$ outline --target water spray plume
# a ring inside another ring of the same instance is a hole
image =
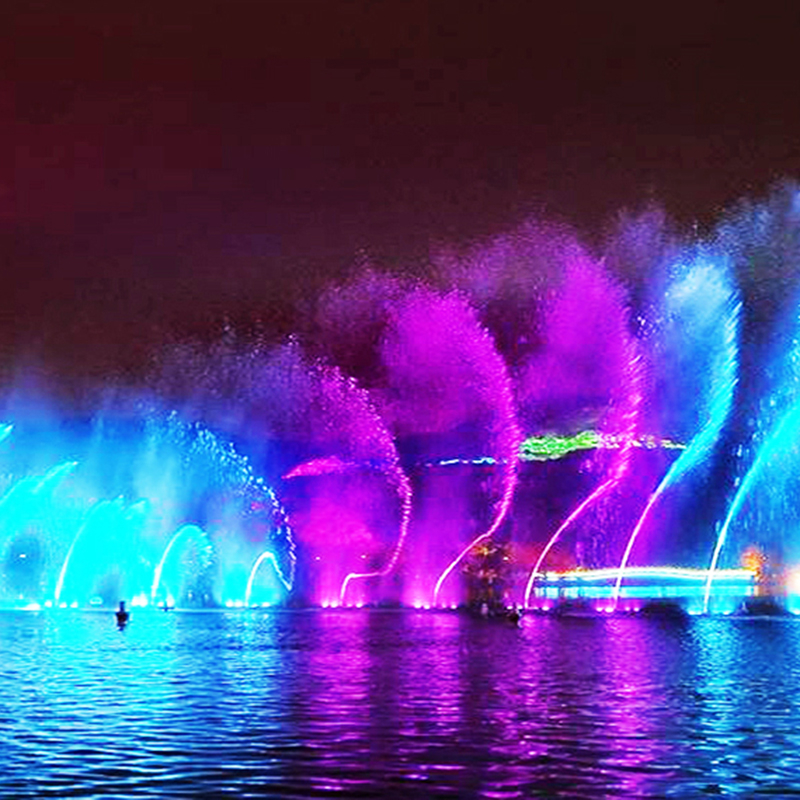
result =
[[[245,607],[249,607],[251,603],[252,589],[255,578],[259,568],[263,562],[268,560],[272,566],[276,575],[287,591],[291,590],[292,586],[290,582],[286,581],[280,570],[277,560],[272,552],[268,550],[260,554],[256,560],[249,574],[245,592],[244,601]]]
[[[640,358],[636,355],[632,355],[628,364],[627,373],[629,392],[627,412],[624,417],[627,423],[627,428],[619,454],[611,469],[609,477],[572,511],[553,534],[541,552],[531,572],[525,589],[523,607],[528,607],[535,581],[541,574],[542,566],[547,556],[564,532],[568,528],[587,510],[615,489],[626,474],[630,466],[633,448],[638,446],[639,441],[635,437],[642,397],[640,385],[641,381]]]
[[[703,356],[707,365],[704,371],[696,364],[701,379],[708,382],[705,391],[700,390],[686,400],[700,405],[696,417],[699,429],[651,495],[627,542],[620,564],[612,602],[616,609],[626,568],[635,544],[656,503],[672,485],[707,462],[732,408],[735,387],[738,379],[738,345],[741,304],[724,271],[718,265],[700,260],[676,280],[667,296],[670,317],[668,323],[676,333],[684,350],[693,344],[699,360]],[[694,341],[687,341],[687,333]]]
[[[523,446],[525,460],[549,460],[580,451],[594,451],[594,463],[603,470],[604,477],[596,488],[570,512],[545,544],[532,569],[525,588],[523,603],[527,607],[536,580],[549,553],[575,521],[611,493],[627,473],[633,448],[650,440],[637,437],[642,398],[641,377],[641,360],[629,330],[628,311],[623,293],[601,265],[581,256],[567,262],[561,286],[551,299],[544,312],[544,347],[525,366],[521,374],[521,402],[532,405],[529,416],[541,414],[540,407],[548,410],[549,417],[563,426],[571,425],[571,418],[593,414],[601,423],[596,430],[585,430],[571,436],[530,438]],[[604,450],[611,450],[611,459],[605,457]]]
[[[749,447],[739,446],[740,463],[745,463],[744,454],[750,455],[750,462],[744,477],[738,476],[733,500],[719,529],[711,558],[703,609],[708,613],[713,582],[717,574],[721,553],[728,541],[733,522],[739,518],[746,500],[750,499],[758,517],[757,540],[766,540],[772,548],[782,542],[786,531],[791,529],[790,517],[794,510],[791,499],[796,495],[796,487],[787,485],[797,475],[795,442],[800,421],[800,408],[796,401],[800,384],[800,317],[797,310],[797,265],[800,261],[800,193],[797,184],[787,183],[779,187],[763,202],[744,201],[722,221],[717,231],[720,247],[735,255],[740,280],[750,302],[750,314],[758,317],[769,305],[779,310],[776,324],[772,324],[769,348],[758,360],[759,390],[764,393],[749,421],[753,431]],[[767,508],[772,516],[765,520],[762,515]]]
[[[504,363],[492,345],[488,355],[499,386],[498,396],[496,400],[498,412],[502,421],[500,430],[497,435],[498,459],[503,475],[503,490],[493,519],[487,530],[468,544],[446,568],[439,577],[434,587],[432,602],[434,606],[438,603],[438,599],[442,586],[450,574],[477,545],[492,538],[505,520],[510,508],[517,482],[517,455],[520,449],[522,436],[517,419],[510,378]],[[491,343],[488,333],[484,329],[483,340],[487,346]]]

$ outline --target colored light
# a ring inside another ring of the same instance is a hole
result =
[[[626,574],[631,578],[705,580],[708,574],[708,569],[663,566],[635,566],[629,568]],[[593,570],[575,570],[560,572],[546,573],[547,580],[557,580],[561,578],[585,580],[587,581],[596,580],[608,581],[616,578],[618,572],[617,568],[606,568]],[[717,577],[729,579],[754,580],[755,573],[751,570],[744,568],[735,569],[717,570]]]
[[[545,436],[531,436],[522,443],[520,450],[520,459],[524,461],[537,461],[556,460],[578,451],[600,449],[620,449],[627,446],[650,449],[685,449],[686,445],[669,439],[652,436],[626,436],[606,434],[587,429],[572,436],[549,435]]]
[[[703,336],[714,337],[712,341],[699,337],[696,347],[712,355],[707,372],[708,382],[707,397],[689,398],[690,402],[700,404],[699,423],[700,427],[678,459],[672,463],[666,474],[649,498],[641,515],[629,537],[620,564],[614,592],[614,604],[618,600],[627,565],[638,537],[655,505],[668,489],[692,471],[707,463],[732,408],[739,370],[738,345],[741,305],[725,271],[701,260],[691,266],[673,285],[673,312],[676,318],[686,315]],[[701,327],[695,320],[700,316],[711,321]],[[709,590],[716,563],[714,559],[709,574]],[[697,335],[693,327],[691,335]]]

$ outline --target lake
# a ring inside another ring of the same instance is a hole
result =
[[[629,617],[569,618],[528,615],[520,628],[446,612],[370,610],[164,612],[135,610],[125,631],[117,630],[112,612],[50,611],[0,613],[0,794],[4,797],[280,797],[284,798],[605,797],[800,796],[800,618],[695,618],[676,620]]]

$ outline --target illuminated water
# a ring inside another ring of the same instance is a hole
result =
[[[549,607],[562,582],[602,581],[595,570],[617,569],[611,602],[601,610],[635,611],[644,600],[640,569],[699,570],[706,580],[702,607],[714,614],[735,610],[744,595],[721,590],[716,569],[748,568],[747,591],[789,596],[789,611],[800,610],[800,540],[796,498],[800,489],[797,434],[800,423],[800,315],[796,274],[800,256],[800,190],[787,184],[764,203],[740,205],[706,238],[678,236],[659,212],[620,216],[602,253],[591,254],[569,231],[530,220],[504,234],[432,253],[431,273],[416,278],[359,261],[346,281],[332,284],[298,308],[297,330],[279,343],[262,331],[207,330],[200,339],[165,345],[148,374],[130,382],[102,378],[70,400],[32,380],[0,388],[0,608],[110,608],[124,598],[134,607],[161,605],[182,608],[393,606],[447,609],[465,605]],[[686,597],[673,586],[654,586],[654,597]]]
[[[800,795],[800,621],[792,619],[695,618],[684,622],[622,617],[586,619],[528,616],[520,629],[454,614],[406,611],[136,612],[121,633],[108,612],[54,611],[0,613],[0,797],[166,797],[199,796],[352,797],[696,797],[718,795],[790,797]]]

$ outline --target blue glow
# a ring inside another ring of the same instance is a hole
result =
[[[296,559],[291,532],[284,512],[272,490],[254,474],[247,459],[202,426],[181,423],[174,414],[115,424],[95,420],[89,436],[62,435],[58,429],[31,431],[6,425],[0,426],[0,441],[12,437],[13,447],[0,454],[4,485],[0,501],[0,563],[3,567],[0,585],[0,604],[20,608],[36,605],[59,608],[114,606],[123,598],[133,606],[158,605],[217,606],[229,598],[243,603],[250,570],[267,543],[270,547],[281,594],[269,600],[280,601],[293,584]],[[60,449],[81,457],[39,471],[28,466],[45,461]]]
[[[722,549],[726,543],[730,526],[738,514],[753,488],[761,477],[764,469],[775,457],[783,451],[796,448],[797,433],[800,428],[800,403],[798,403],[781,421],[767,441],[759,450],[757,458],[745,476],[735,496],[718,536],[709,569],[704,598],[704,611],[708,612],[712,585],[718,577],[720,571],[716,569]]]
[[[537,595],[532,607],[544,610],[556,607],[558,602],[580,600],[604,601],[601,611],[612,611],[618,608],[627,611],[639,611],[647,601],[676,601],[687,613],[700,614],[708,574],[707,570],[676,567],[630,567],[626,573],[626,583],[618,592],[616,584],[618,570],[614,568],[545,573],[537,587]],[[756,574],[746,569],[728,569],[718,571],[715,594],[723,605],[732,611],[739,607],[745,599],[753,596],[756,589]]]
[[[291,584],[284,578],[274,554],[270,551],[264,551],[256,560],[250,572],[247,583],[244,599],[244,605],[248,607],[252,605],[252,591],[256,576],[261,565],[266,561],[268,561],[279,581],[287,591],[291,589]],[[273,594],[271,602],[261,600],[261,605],[270,605],[281,600],[281,594],[275,595]]]
[[[652,494],[629,538],[619,568],[615,590],[615,600],[619,595],[627,565],[637,538],[655,504],[671,486],[700,465],[707,462],[732,408],[739,367],[738,346],[741,305],[736,290],[732,287],[728,273],[717,265],[699,260],[690,266],[671,286],[666,298],[665,336],[682,358],[673,354],[679,369],[685,369],[686,349],[695,361],[688,371],[699,384],[689,386],[683,403],[697,406],[693,421],[697,431]]]

